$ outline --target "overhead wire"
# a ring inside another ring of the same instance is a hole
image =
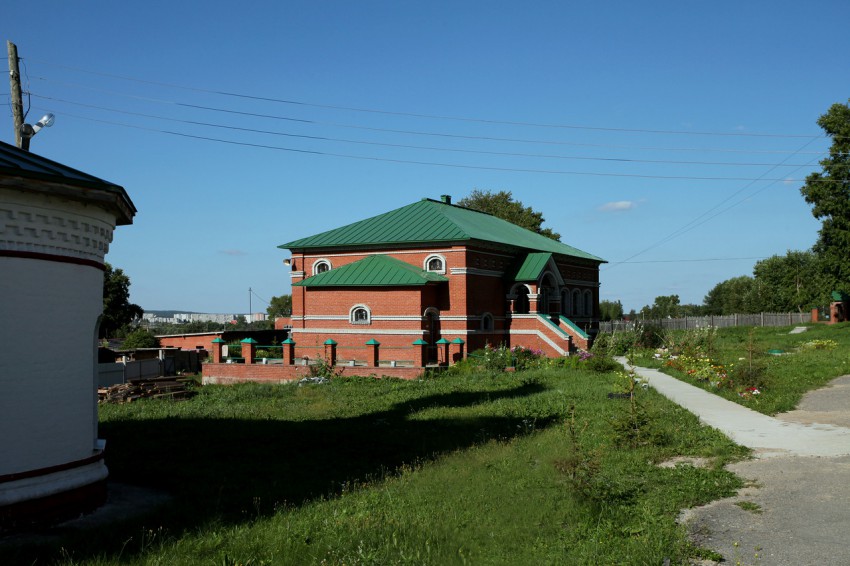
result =
[[[84,120],[166,134],[179,137],[202,140],[237,146],[249,147],[312,155],[381,162],[430,166],[461,169],[545,174],[602,177],[704,181],[750,181],[754,180],[771,181],[784,181],[797,182],[802,180],[785,178],[779,179],[755,179],[743,177],[694,176],[684,175],[656,175],[629,173],[543,169],[478,165],[368,156],[326,151],[304,149],[230,140],[218,138],[118,122],[70,114],[64,115]]]
[[[409,149],[513,157],[523,157],[553,159],[652,164],[695,165],[713,165],[739,167],[744,166],[756,166],[761,167],[775,165],[770,163],[700,161],[686,160],[660,160],[608,157],[565,155],[479,150],[380,142],[301,134],[235,126],[193,120],[174,118],[71,101],[65,99],[35,94],[34,97],[77,106],[128,115],[186,124],[238,131],[321,141],[328,141],[352,144]],[[779,164],[786,167],[797,167],[799,164]]]
[[[432,114],[383,110],[379,109],[316,103],[294,100],[195,87],[157,81],[153,81],[57,64],[41,60],[35,60],[40,63],[80,72],[141,83],[203,93],[260,101],[317,108],[397,116],[478,123],[485,124],[564,129],[612,132],[645,133],[673,135],[720,136],[779,138],[809,138],[812,134],[785,134],[742,132],[721,132],[605,127],[568,124],[546,123],[488,119]]]

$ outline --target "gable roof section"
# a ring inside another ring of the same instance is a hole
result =
[[[513,280],[519,282],[532,281],[536,281],[552,257],[552,253],[532,253],[527,255],[523,262],[520,266]]]
[[[448,281],[447,277],[434,273],[425,271],[395,258],[385,255],[372,255],[360,260],[313,276],[293,284],[293,286],[312,287],[369,286],[419,286],[431,283]]]
[[[531,251],[554,253],[601,262],[606,262],[601,258],[523,228],[491,215],[470,209],[429,199],[422,200],[389,212],[315,235],[288,242],[277,247],[293,250],[344,248],[363,246],[459,242],[475,240],[491,242],[527,249]]]

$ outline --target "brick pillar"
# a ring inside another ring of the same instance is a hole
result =
[[[464,358],[464,352],[465,342],[459,337],[452,340],[451,345],[451,364],[456,363],[460,361]]]
[[[365,345],[372,347],[371,358],[371,363],[372,367],[378,367],[380,359],[379,353],[379,349],[380,343],[374,339],[370,339]]]
[[[283,365],[293,365],[295,357],[295,347],[296,343],[289,337],[282,342],[282,349]]]
[[[538,300],[539,294],[534,294],[528,293],[529,307],[529,314],[538,314]]]
[[[244,363],[249,364],[253,364],[256,351],[256,347],[257,341],[251,338],[247,338],[241,341],[242,347],[242,356],[244,359]]]
[[[223,347],[225,342],[222,338],[218,337],[212,340],[212,362],[217,364],[222,363],[222,359]]]
[[[438,346],[442,358],[437,361],[441,365],[449,365],[449,350],[450,342],[444,338],[440,338],[436,343]]]
[[[413,361],[414,367],[424,367],[427,354],[426,350],[428,343],[421,338],[413,342]]]
[[[331,339],[329,339],[324,342],[325,348],[325,358],[329,366],[333,367],[336,365],[337,355],[337,342]]]
[[[819,320],[819,313],[818,308],[813,308],[811,311],[811,322],[816,324]]]

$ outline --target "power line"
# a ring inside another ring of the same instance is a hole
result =
[[[617,262],[621,264],[637,264],[660,263],[673,263],[696,262],[734,261],[753,260],[758,260],[769,259],[765,256],[758,256],[754,257],[746,257],[724,258],[711,258],[689,259],[658,260],[630,261]]]
[[[66,116],[95,122],[166,134],[185,138],[202,140],[231,145],[241,146],[312,155],[381,162],[430,166],[475,170],[485,170],[507,172],[534,173],[554,175],[567,175],[624,178],[658,179],[665,180],[718,181],[745,181],[801,182],[805,180],[788,178],[776,179],[755,179],[743,177],[730,177],[659,175],[560,170],[550,169],[517,168],[462,164],[428,161],[386,158],[277,146],[265,144],[242,142],[179,132],[117,122],[69,114],[65,114]]]
[[[753,185],[757,180],[767,181],[769,179],[759,178],[746,185],[710,209],[681,227],[672,233],[644,249],[629,257],[623,261],[610,264],[606,267],[609,269],[619,264],[626,263],[630,260],[673,239],[686,233],[704,224],[710,220],[753,197],[773,185],[777,181],[772,181],[767,185],[756,191],[744,199],[742,199],[706,218],[700,222],[696,222],[701,219]],[[802,150],[814,141],[814,138],[799,148]],[[812,164],[811,162],[796,169],[800,169]],[[773,166],[762,177],[777,167]]]
[[[706,161],[672,160],[658,160],[627,158],[547,154],[478,150],[379,142],[322,136],[300,134],[234,126],[193,120],[179,119],[76,102],[58,98],[40,95],[32,95],[38,98],[55,101],[82,107],[117,113],[172,122],[231,130],[321,141],[328,141],[352,144],[422,150],[499,156],[592,161],[630,163],[684,165],[754,166],[762,167],[776,165],[771,163],[726,162]],[[799,167],[801,164],[779,164],[786,167]]]
[[[41,60],[33,60],[46,65],[79,72],[140,83],[236,98],[298,106],[365,113],[473,123],[543,128],[628,133],[646,133],[668,135],[684,135],[730,137],[791,138],[810,138],[812,134],[787,134],[674,130],[609,127],[568,124],[546,123],[477,118],[410,112],[384,110],[380,109],[315,103],[302,101],[186,86],[158,81],[154,81],[61,65]]]
[[[80,88],[153,103],[249,117],[285,121],[295,123],[350,129],[363,131],[454,139],[546,145],[601,148],[608,149],[631,149],[649,151],[697,151],[701,152],[786,154],[790,151],[778,150],[745,150],[716,148],[677,148],[607,144],[598,144],[575,142],[491,136],[460,134],[407,129],[387,128],[301,118],[262,113],[241,111],[213,106],[201,105],[111,91],[72,83],[60,83]],[[74,102],[43,95],[33,95],[43,98],[75,104]],[[818,156],[824,152],[817,152]]]

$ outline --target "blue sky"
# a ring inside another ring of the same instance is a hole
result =
[[[238,7],[224,2],[15,2],[3,8],[2,37],[17,44],[29,103],[28,123],[51,111],[57,123],[33,137],[31,151],[124,186],[139,210],[133,225],[119,228],[107,259],[132,277],[131,300],[145,308],[246,313],[263,309],[267,299],[290,291],[285,251],[277,245],[443,193],[460,199],[474,189],[507,191],[542,213],[565,242],[610,261],[602,270],[601,297],[638,310],[659,295],[679,294],[682,303],[700,303],[716,282],[751,273],[756,259],[811,247],[820,226],[799,193],[800,180],[816,169],[829,145],[815,121],[834,103],[850,99],[850,2],[803,1],[697,2],[245,2]],[[0,128],[0,140],[13,143],[7,90],[2,92],[8,126]]]

